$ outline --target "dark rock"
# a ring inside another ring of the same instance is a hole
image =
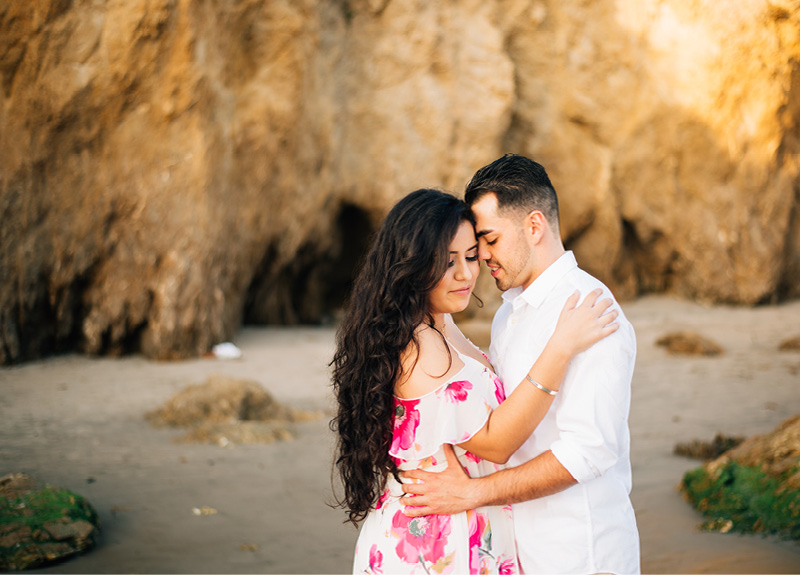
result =
[[[660,337],[655,344],[666,348],[668,352],[672,354],[693,355],[714,356],[722,354],[724,352],[723,348],[711,340],[692,332],[677,332]]]
[[[707,441],[695,439],[687,443],[680,443],[675,445],[673,452],[677,455],[693,458],[707,460],[713,459],[718,457],[723,453],[737,446],[743,442],[746,438],[740,436],[734,437],[728,436],[718,433],[711,442]]]
[[[796,336],[785,340],[779,345],[779,351],[800,351],[800,336]]]

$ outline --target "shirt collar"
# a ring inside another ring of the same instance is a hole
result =
[[[534,307],[539,307],[547,296],[566,273],[578,267],[573,251],[567,251],[554,262],[539,275],[528,288],[523,291],[522,287],[511,288],[502,294],[503,300],[512,303],[515,309],[524,303],[528,304]]]

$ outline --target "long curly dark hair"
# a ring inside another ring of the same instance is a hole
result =
[[[449,246],[462,222],[472,221],[470,212],[463,201],[447,193],[430,189],[420,189],[409,194],[392,208],[374,239],[353,287],[347,312],[337,332],[337,347],[332,362],[332,381],[338,408],[330,428],[337,433],[336,467],[343,483],[344,495],[336,498],[338,506],[346,509],[350,522],[357,526],[377,500],[390,473],[397,477],[397,468],[389,454],[393,430],[394,386],[402,371],[401,354],[410,344],[418,345],[414,330],[424,322],[433,328],[433,318],[429,309],[429,293],[445,274],[449,260]]]

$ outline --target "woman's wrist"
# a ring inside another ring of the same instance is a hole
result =
[[[572,360],[575,354],[575,350],[572,348],[571,343],[566,342],[562,343],[558,340],[552,338],[546,345],[540,357],[544,357],[549,361],[556,363],[562,363],[565,365],[569,364]]]
[[[560,386],[566,366],[571,362],[573,355],[571,351],[566,347],[559,344],[551,339],[546,346],[537,360],[527,374],[527,378],[538,382],[548,390],[557,391]]]

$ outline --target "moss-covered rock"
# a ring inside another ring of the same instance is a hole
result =
[[[740,445],[701,467],[685,473],[680,486],[685,498],[707,518],[700,528],[725,532],[773,534],[789,539],[800,540],[800,438],[800,414],[784,422],[771,433],[750,438]]]
[[[81,496],[62,488],[47,486],[39,488],[29,476],[21,474],[10,474],[0,478],[0,570],[17,570],[33,568],[60,561],[89,549],[94,545],[99,526],[97,513],[88,501]]]

